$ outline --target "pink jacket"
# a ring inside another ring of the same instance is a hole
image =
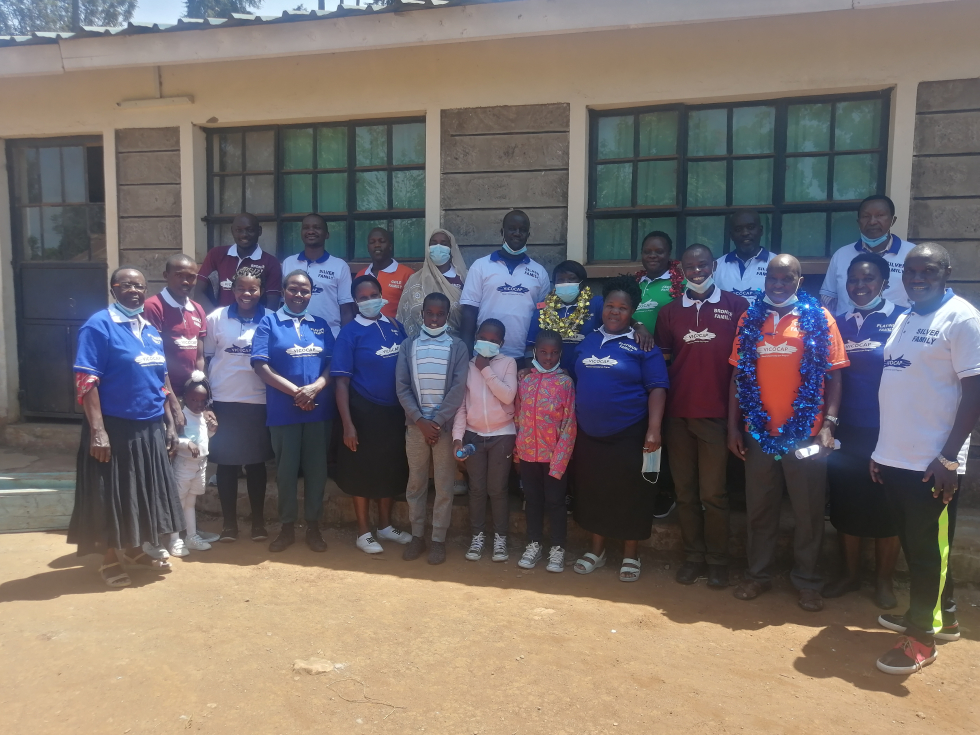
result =
[[[521,461],[549,463],[549,474],[557,479],[562,477],[570,460],[577,432],[575,413],[575,388],[572,380],[565,372],[543,373],[534,369],[519,382],[520,407],[518,415],[519,430],[515,450]]]
[[[454,440],[462,440],[465,431],[469,430],[479,434],[488,434],[509,426],[514,428],[515,398],[517,390],[517,368],[515,358],[499,355],[491,360],[490,365],[481,371],[475,367],[475,357],[469,361],[465,398],[455,417],[452,434]]]

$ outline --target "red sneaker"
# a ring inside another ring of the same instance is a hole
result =
[[[927,646],[913,638],[902,636],[894,647],[877,660],[877,668],[886,674],[901,675],[906,675],[918,672],[925,666],[935,661],[937,656],[936,646]]]

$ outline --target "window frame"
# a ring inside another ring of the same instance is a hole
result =
[[[811,95],[701,104],[678,103],[627,108],[589,109],[587,229],[587,258],[589,264],[635,263],[639,260],[638,219],[676,216],[678,242],[686,244],[688,216],[722,216],[726,217],[723,254],[732,248],[728,232],[729,217],[740,211],[753,210],[770,217],[770,247],[773,252],[781,252],[783,214],[822,213],[826,214],[826,232],[830,232],[830,217],[837,212],[856,211],[860,200],[828,200],[817,202],[785,202],[786,158],[828,157],[828,184],[832,188],[836,156],[846,152],[836,150],[836,102],[881,100],[880,127],[877,148],[848,150],[846,154],[875,154],[879,156],[878,177],[875,193],[885,193],[887,181],[892,87],[871,92]],[[679,114],[676,153],[670,156],[634,156],[627,159],[602,159],[601,164],[633,162],[630,207],[597,209],[599,120],[606,117],[633,116],[634,155],[639,153],[640,115],[674,110]],[[791,105],[829,103],[831,140],[827,151],[787,153],[788,111]],[[733,149],[733,130],[732,119],[735,108],[774,107],[773,153],[753,154],[727,153]],[[631,204],[637,200],[638,163],[659,160],[678,160],[675,205],[637,207]],[[772,203],[763,205],[733,205],[733,165],[728,161],[773,159]],[[691,157],[697,162],[726,161],[726,206],[687,207],[688,164]],[[713,109],[727,110],[726,155],[692,156],[687,154],[689,130],[688,113]],[[631,221],[630,259],[598,260],[594,259],[595,221],[607,219],[627,219]],[[799,256],[802,261],[819,261],[829,259],[834,243],[826,242],[823,256]]]
[[[216,242],[215,234],[222,225],[230,225],[236,216],[245,211],[246,187],[242,186],[241,211],[233,214],[215,213],[215,183],[219,177],[244,177],[250,174],[273,175],[274,213],[255,214],[261,224],[272,222],[276,223],[276,249],[274,254],[280,261],[287,257],[284,253],[285,223],[300,221],[311,212],[284,213],[282,177],[287,174],[309,174],[312,178],[312,205],[318,206],[319,174],[344,172],[347,176],[347,214],[321,213],[328,225],[342,222],[347,225],[345,248],[342,258],[349,263],[367,263],[369,259],[356,256],[356,221],[386,220],[390,230],[395,221],[403,219],[426,219],[425,205],[420,209],[396,209],[392,206],[385,210],[357,211],[357,172],[383,170],[387,172],[388,201],[393,205],[393,173],[397,171],[427,170],[428,160],[420,164],[393,164],[393,125],[426,123],[425,116],[395,117],[247,126],[205,127],[207,170],[207,214],[201,219],[207,225],[207,250],[226,243]],[[347,166],[343,169],[320,168],[287,170],[283,168],[285,137],[282,132],[292,129],[313,129],[313,164],[317,163],[318,138],[317,129],[341,126],[347,129]],[[221,134],[242,133],[242,155],[243,167],[247,159],[246,133],[273,131],[273,170],[227,172],[215,171],[215,153],[216,137]],[[386,125],[387,162],[384,166],[356,166],[356,128]],[[399,262],[421,262],[420,258],[401,258]]]

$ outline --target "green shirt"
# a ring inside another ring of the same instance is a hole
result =
[[[645,280],[639,284],[641,291],[641,302],[634,314],[634,319],[645,326],[648,331],[652,334],[654,330],[658,314],[663,306],[672,300],[670,293],[671,285],[670,273],[668,270],[663,276],[653,281]]]

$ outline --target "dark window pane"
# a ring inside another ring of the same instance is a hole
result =
[[[694,110],[688,114],[688,155],[693,156],[727,155],[727,121],[728,111],[725,109]]]
[[[283,258],[301,252],[305,247],[301,238],[301,229],[302,223],[298,221],[288,221],[282,223],[281,227],[282,233],[282,249],[280,255]],[[283,276],[288,275],[283,272]]]
[[[392,195],[393,201],[392,205],[394,209],[425,209],[425,170],[412,170],[410,171],[393,171],[392,176]]]
[[[733,154],[753,154],[772,153],[774,149],[775,107],[738,107],[733,110]]]
[[[49,249],[47,236],[45,240],[46,258],[50,259],[76,261],[89,261],[90,238],[88,216],[88,206],[67,206],[60,208],[50,208],[60,210],[60,215],[51,216],[55,233],[60,240],[57,250]]]
[[[603,164],[596,167],[597,190],[596,195],[596,207],[601,208],[626,207],[631,205],[632,185],[632,174],[633,164],[629,163]]]
[[[105,203],[104,172],[104,148],[101,146],[90,146],[85,149],[87,162],[88,197],[88,201],[92,203]]]
[[[242,178],[238,176],[223,176],[214,178],[214,202],[217,208],[217,212],[221,214],[236,214],[241,211],[242,203]]]
[[[725,206],[727,185],[725,161],[709,161],[707,162],[689,162],[688,167],[688,180],[687,207]]]
[[[858,150],[878,147],[879,141],[881,105],[880,100],[857,101],[840,102],[836,104],[835,150]]]
[[[242,133],[222,133],[217,135],[217,144],[215,148],[215,170],[225,172],[235,172],[243,170],[242,140]]]
[[[87,198],[85,182],[85,153],[83,147],[64,147],[62,151],[62,161],[64,172],[64,201],[70,203],[87,203]]]
[[[41,148],[39,152],[39,159],[41,179],[42,203],[59,203],[63,201],[61,174],[61,148]]]
[[[302,128],[300,129],[286,129],[282,131],[284,153],[283,166],[284,170],[307,169],[313,169],[313,128]]]
[[[213,247],[232,245],[234,241],[231,235],[231,227],[230,223],[221,223],[217,224],[213,224],[211,229],[212,243]]]
[[[598,123],[598,159],[632,158],[634,154],[634,120],[633,115],[619,117],[600,117]]]
[[[830,149],[830,122],[831,110],[829,104],[802,104],[789,106],[787,128],[787,152],[809,152],[826,151]]]
[[[622,219],[598,219],[594,221],[593,259],[598,261],[609,260],[631,260],[631,245],[630,241],[632,225],[630,218]]]
[[[289,174],[283,176],[283,213],[308,213],[312,211],[313,193],[313,174]]]
[[[386,210],[388,206],[387,171],[372,171],[370,172],[357,172],[356,177],[356,187],[357,211],[375,211]]]
[[[328,223],[329,237],[325,243],[326,249],[331,255],[344,259],[349,257],[347,250],[347,222],[343,221],[334,221]]]
[[[90,242],[90,260],[94,261],[105,262],[107,259],[107,247],[105,231],[105,212],[103,206],[88,206]]]
[[[757,159],[734,160],[733,165],[733,195],[732,202],[734,206],[755,205],[771,205],[772,193],[773,158]]]
[[[786,163],[785,200],[789,202],[822,201],[827,199],[828,157],[805,157],[787,158]]]
[[[686,224],[687,229],[686,240],[683,247],[698,243],[708,246],[714,253],[722,253],[727,236],[725,231],[726,221],[726,216],[705,216],[701,217],[686,217]],[[681,244],[675,243],[674,253],[681,251]]]
[[[356,166],[378,166],[387,165],[387,126],[373,126],[357,127],[355,135],[356,159]]]
[[[394,165],[421,164],[425,162],[425,123],[413,123],[409,124],[397,124],[392,126],[392,161]]]
[[[675,206],[676,202],[677,159],[661,161],[648,161],[638,163],[637,199],[636,206]]]
[[[832,252],[839,249],[839,246],[848,245],[852,245],[860,238],[860,232],[857,221],[857,211],[850,211],[848,212],[835,212],[831,214],[831,233],[830,240]]]
[[[834,179],[833,188],[835,200],[863,199],[876,191],[878,179],[878,154],[855,154],[835,157],[834,166]]]
[[[23,259],[28,260],[42,260],[43,239],[40,207],[30,207],[22,209],[23,251]]]
[[[317,130],[318,159],[317,166],[322,169],[327,168],[343,168],[347,166],[347,151],[348,139],[346,127],[324,127]]]
[[[821,257],[826,255],[826,214],[821,212],[814,213],[794,213],[784,214],[782,220],[782,237],[781,252],[806,257]]]
[[[323,213],[341,213],[347,211],[347,174],[343,173],[318,174],[318,204],[317,211]]]
[[[24,159],[23,180],[25,185],[22,190],[22,199],[25,203],[36,204],[41,202],[41,181],[38,149],[34,148],[29,148],[24,151]]]
[[[246,211],[254,214],[274,212],[274,175],[246,175],[245,180],[245,205]]]
[[[262,232],[258,241],[263,250],[279,257],[277,253],[277,233],[278,229],[276,221],[261,221]]]
[[[394,230],[393,234],[397,258],[404,260],[420,260],[424,258],[425,238],[425,218],[414,218],[412,219],[402,219],[394,221]]]
[[[670,217],[648,218],[639,218],[637,221],[637,235],[636,252],[639,254],[641,250],[643,241],[650,232],[657,231],[663,232],[669,235],[675,246],[674,253],[677,254],[677,218],[672,216]]]
[[[275,140],[274,131],[260,131],[246,132],[245,137],[246,161],[246,169],[250,171],[273,171],[275,167]]]
[[[639,143],[639,156],[666,156],[675,155],[677,151],[678,111],[665,111],[639,115],[640,138]]]
[[[378,227],[388,229],[388,224],[387,220],[375,220],[365,221],[359,220],[355,222],[355,233],[354,258],[360,260],[370,259],[366,248],[368,235],[373,228]]]

